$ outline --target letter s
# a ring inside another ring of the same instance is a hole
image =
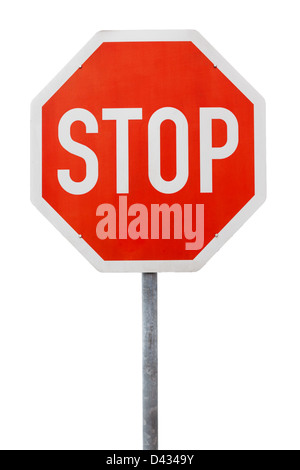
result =
[[[63,148],[74,155],[84,159],[86,166],[86,177],[80,182],[73,181],[70,176],[70,169],[59,169],[57,173],[59,182],[63,189],[69,193],[75,195],[81,195],[87,193],[96,185],[98,178],[98,160],[96,154],[88,147],[72,140],[70,133],[71,125],[78,120],[85,124],[87,133],[98,133],[98,124],[96,119],[93,114],[85,109],[79,108],[74,108],[65,113],[60,120],[58,128],[58,133],[59,141]]]

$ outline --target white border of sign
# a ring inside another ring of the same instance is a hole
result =
[[[98,270],[104,272],[159,272],[182,271],[196,271],[200,269],[264,202],[266,197],[265,112],[265,102],[262,96],[221,56],[196,30],[154,30],[150,31],[100,31],[85,46],[63,69],[33,101],[31,107],[31,201],[38,209],[91,263]],[[104,261],[42,197],[42,107],[51,97],[76,71],[103,42],[140,42],[143,41],[191,41],[254,105],[255,159],[255,195],[242,209],[199,254],[194,260],[180,260],[175,261],[165,260],[155,261],[151,260],[131,261]]]

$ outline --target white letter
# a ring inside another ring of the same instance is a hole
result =
[[[59,169],[57,173],[59,182],[64,190],[71,194],[80,195],[87,193],[96,185],[98,178],[98,160],[96,154],[88,147],[72,140],[70,133],[70,129],[72,124],[77,121],[81,121],[85,124],[87,133],[98,133],[98,124],[96,119],[93,114],[85,109],[80,108],[76,108],[68,111],[64,114],[60,120],[58,128],[58,133],[59,141],[63,148],[69,152],[85,160],[86,166],[86,177],[80,182],[73,181],[70,176],[70,170],[64,169]]]
[[[226,108],[210,108],[200,108],[200,191],[203,193],[212,193],[212,159],[224,159],[233,154],[237,147],[239,138],[238,133],[238,122],[234,114]],[[227,143],[222,147],[212,147],[212,119],[219,119],[225,121],[227,128]]]
[[[151,454],[151,464],[157,464],[159,460],[159,457],[157,455],[153,454]]]
[[[117,171],[117,193],[121,193],[124,194],[129,192],[129,182],[128,184],[129,176],[129,169],[128,156],[129,152],[128,147],[128,120],[138,120],[142,119],[142,108],[107,108],[102,110],[102,120],[116,120],[116,149]]]
[[[151,239],[159,239],[160,229],[160,212],[162,215],[162,239],[170,239],[171,216],[171,212],[173,213],[174,221],[174,239],[182,239],[182,209],[180,204],[175,203],[170,206],[166,203],[160,204],[151,204]]]
[[[107,238],[112,239],[116,239],[116,212],[115,207],[111,204],[104,203],[98,206],[96,210],[96,216],[103,216],[107,214],[104,218],[99,221],[96,227],[96,234],[99,239],[104,240]]]
[[[203,247],[204,243],[204,204],[196,204],[196,224],[193,224],[193,208],[192,204],[184,204],[184,233],[185,237],[189,240],[194,240],[194,242],[186,243],[184,248],[187,250],[199,250]],[[194,232],[192,226],[196,226],[196,230]]]
[[[186,118],[182,112],[175,108],[170,107],[166,107],[158,110],[152,115],[149,121],[148,137],[149,179],[154,188],[162,193],[169,194],[174,193],[182,189],[186,183],[188,178],[188,124]],[[161,123],[166,120],[172,120],[176,126],[176,177],[171,181],[164,180],[161,176],[160,134],[160,129]]]

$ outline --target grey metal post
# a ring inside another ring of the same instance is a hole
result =
[[[143,322],[143,450],[158,450],[158,371],[157,348],[157,273],[142,273],[142,300]]]

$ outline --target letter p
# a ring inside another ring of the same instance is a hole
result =
[[[205,108],[200,108],[200,189],[201,193],[212,193],[212,161],[215,159],[224,159],[233,154],[237,147],[239,139],[238,122],[234,114],[226,108],[214,107],[207,107]],[[225,145],[221,147],[212,147],[212,123],[213,119],[219,119],[225,121],[227,128],[227,141]]]

